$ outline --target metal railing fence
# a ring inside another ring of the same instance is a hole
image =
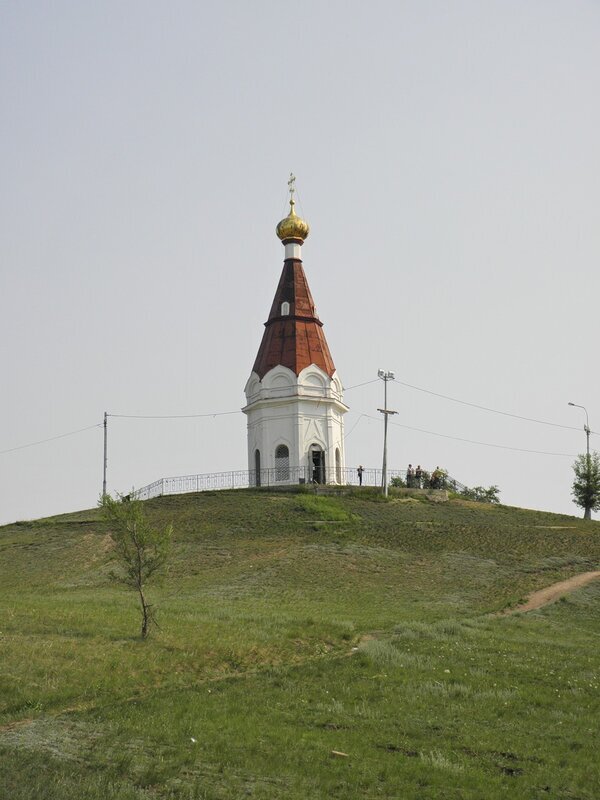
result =
[[[311,466],[285,468],[279,467],[257,470],[237,470],[221,472],[169,477],[157,480],[133,492],[133,496],[144,501],[159,496],[230,489],[270,487],[282,487],[303,484],[337,486],[358,486],[360,483],[357,468],[332,469],[332,474],[316,474]],[[435,488],[461,492],[468,487],[448,475],[442,475],[433,485],[427,473],[424,480],[417,482],[415,478],[409,479],[409,488]],[[362,475],[362,486],[382,487],[382,469],[364,467]],[[394,479],[400,479],[405,486],[407,482],[406,470],[387,469],[389,484],[394,485]]]

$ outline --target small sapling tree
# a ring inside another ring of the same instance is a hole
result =
[[[99,503],[105,518],[110,526],[110,534],[115,546],[115,555],[120,568],[112,575],[117,581],[134,590],[139,596],[142,617],[141,630],[142,639],[147,637],[151,624],[156,624],[153,608],[148,602],[145,592],[146,583],[161,570],[166,563],[169,553],[172,535],[172,525],[161,530],[152,527],[146,518],[142,506],[142,502],[130,496],[117,495],[116,499],[104,494]]]
[[[574,477],[572,488],[574,503],[584,509],[584,519],[591,519],[591,511],[600,511],[600,456],[597,451],[590,454],[580,454],[573,465]]]

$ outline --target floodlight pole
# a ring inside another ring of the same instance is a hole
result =
[[[384,497],[388,497],[387,467],[387,440],[388,416],[399,412],[387,409],[387,381],[395,379],[395,374],[390,371],[385,371],[379,368],[378,373],[378,377],[384,381],[384,408],[376,409],[384,415],[384,437],[383,452],[382,475],[382,489]]]
[[[104,420],[103,424],[104,432],[104,444],[103,467],[103,484],[102,497],[105,498],[107,491],[107,419],[108,415],[107,412],[104,412]]]

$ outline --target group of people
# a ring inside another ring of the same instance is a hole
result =
[[[444,488],[446,472],[437,465],[431,474],[422,470],[419,464],[415,469],[410,463],[406,472],[406,488],[425,488],[440,489]],[[360,464],[357,471],[359,486],[362,486],[363,480],[364,467]]]
[[[420,464],[415,468],[409,463],[406,474],[406,484],[407,488],[426,488],[439,489],[443,488],[445,473],[438,465],[430,475],[422,470]]]

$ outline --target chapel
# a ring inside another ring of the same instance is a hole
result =
[[[285,248],[283,268],[253,367],[245,387],[246,405],[242,410],[247,416],[248,467],[253,485],[296,484],[305,482],[336,484],[344,483],[344,415],[349,408],[343,403],[343,387],[336,370],[303,268],[302,246],[309,233],[309,224],[295,213],[295,179],[292,174],[288,183],[290,190],[290,213],[277,224],[276,233]]]

